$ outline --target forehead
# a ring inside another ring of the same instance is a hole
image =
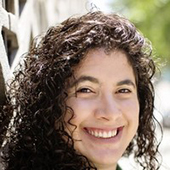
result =
[[[86,53],[86,54],[82,60],[79,64],[79,65],[75,67],[76,72],[77,71],[81,68],[92,65],[96,66],[99,65],[103,65],[107,63],[107,65],[113,64],[114,63],[118,60],[117,62],[120,62],[120,64],[127,64],[132,67],[132,65],[127,54],[123,51],[121,50],[117,50],[107,51],[103,48],[95,48],[90,50]],[[107,60],[104,59],[108,58],[107,59]],[[109,61],[110,59],[110,63]]]
[[[96,48],[98,49],[93,49],[88,52],[85,57],[81,62],[76,68],[74,74],[75,72],[75,77],[77,77],[81,74],[92,74],[105,73],[105,75],[113,77],[113,73],[115,76],[120,74],[120,76],[126,75],[126,74],[131,72],[134,75],[133,69],[128,59],[127,55],[123,52],[119,50],[109,51],[111,52],[107,53],[101,48]]]

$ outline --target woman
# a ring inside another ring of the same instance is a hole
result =
[[[70,18],[59,25],[51,28],[34,43],[28,53],[23,60],[15,74],[15,78],[11,84],[9,93],[12,103],[15,115],[13,122],[9,129],[7,141],[2,153],[5,166],[5,170],[14,170],[18,169],[27,170],[75,170],[95,169],[102,170],[114,170],[119,169],[117,162],[124,155],[128,156],[134,153],[134,158],[144,169],[151,170],[155,170],[159,168],[159,163],[156,158],[158,148],[154,132],[155,130],[153,112],[154,90],[151,80],[155,72],[155,66],[151,56],[151,49],[150,45],[136,29],[135,26],[126,19],[114,14],[104,14],[98,11],[89,13],[77,18]]]

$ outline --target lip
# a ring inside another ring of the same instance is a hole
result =
[[[119,126],[121,127],[109,129],[107,128],[102,128],[86,127],[84,128],[84,132],[87,137],[91,140],[95,142],[103,144],[101,143],[115,143],[119,141],[122,135],[124,126]],[[98,131],[106,132],[113,131],[117,130],[117,134],[116,135],[112,137],[106,138],[94,137],[96,136],[92,135],[88,132],[89,130]]]

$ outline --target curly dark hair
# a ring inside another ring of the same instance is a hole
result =
[[[49,28],[47,32],[35,39],[28,53],[23,58],[19,66],[14,74],[14,79],[10,85],[10,89],[7,94],[13,108],[14,114],[13,120],[6,138],[6,144],[3,148],[2,154],[5,165],[5,170],[69,170],[85,170],[96,169],[86,157],[76,152],[73,146],[74,142],[71,136],[65,130],[64,116],[68,108],[65,103],[67,96],[68,80],[74,77],[74,68],[78,66],[89,50],[96,48],[104,48],[106,53],[115,50],[120,50],[126,53],[135,73],[137,85],[140,108],[139,125],[136,135],[126,150],[125,155],[134,154],[135,160],[146,170],[154,170],[159,169],[159,163],[156,158],[158,151],[158,147],[155,135],[155,125],[153,113],[154,105],[154,92],[153,85],[151,81],[155,71],[155,65],[152,56],[152,51],[150,43],[139,33],[134,25],[126,19],[116,14],[105,14],[99,11],[91,12],[79,17],[72,17],[63,22],[59,25]]]
[[[13,113],[12,112],[13,109],[12,108],[10,104],[11,103],[7,103],[8,99],[7,101],[6,98],[4,102],[0,104],[0,146],[2,145],[3,141],[3,139],[7,130],[8,126],[9,123]]]

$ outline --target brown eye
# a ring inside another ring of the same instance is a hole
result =
[[[89,93],[94,92],[88,88],[82,88],[78,90],[77,89],[77,93]]]
[[[131,93],[131,90],[127,89],[120,89],[120,91],[119,89],[117,93]]]

